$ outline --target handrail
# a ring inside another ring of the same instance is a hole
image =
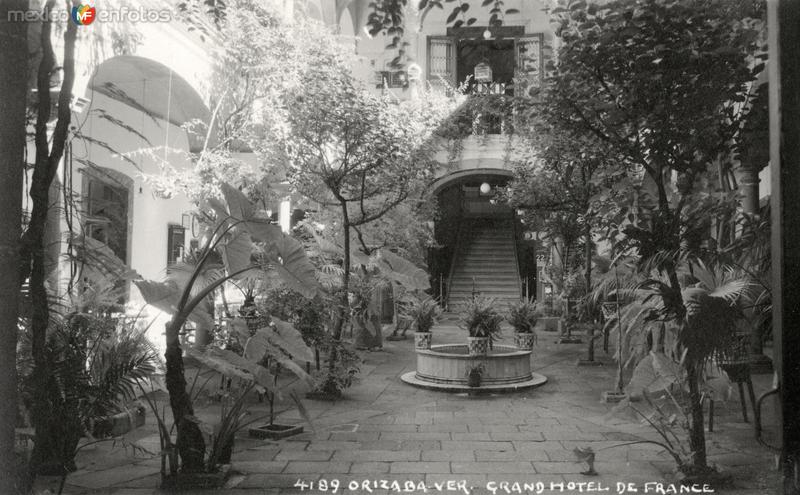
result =
[[[771,445],[764,440],[762,436],[763,432],[763,429],[761,421],[762,416],[761,413],[764,399],[772,395],[777,395],[780,399],[779,388],[776,387],[762,394],[758,399],[754,405],[754,418],[755,436],[758,443],[767,448],[774,451],[779,452],[782,447]]]
[[[445,302],[445,306],[448,311],[450,308],[450,301],[453,272],[454,272],[456,261],[458,257],[458,252],[461,247],[463,225],[464,221],[463,216],[458,220],[458,224],[453,252],[451,259],[446,286],[447,286],[446,292],[447,296]]]
[[[517,285],[520,291],[520,298],[523,299],[522,288],[522,276],[520,272],[520,267],[518,250],[519,248],[518,237],[518,227],[515,216],[512,211],[512,229],[514,248],[513,250],[515,263],[517,270]],[[529,296],[525,293],[525,300]]]

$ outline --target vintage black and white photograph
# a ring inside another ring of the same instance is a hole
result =
[[[797,426],[800,332],[800,0],[0,0],[0,495],[303,494],[509,495],[514,494],[800,494],[800,430]]]

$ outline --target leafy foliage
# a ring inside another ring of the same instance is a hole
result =
[[[538,315],[535,303],[527,301],[522,301],[520,302],[509,306],[509,313],[506,319],[517,332],[522,333],[535,333],[534,329]]]
[[[497,309],[498,303],[496,299],[481,297],[477,297],[473,300],[468,302],[461,317],[459,324],[463,329],[467,330],[470,337],[488,337],[494,339],[498,337],[501,329],[501,325],[503,318],[499,313]]]
[[[51,457],[59,461],[58,472],[69,472],[75,469],[74,460],[82,436],[107,435],[107,431],[96,427],[110,416],[122,411],[138,396],[136,385],[138,380],[147,379],[159,369],[160,365],[155,348],[146,340],[144,328],[136,328],[136,319],[125,319],[88,313],[71,312],[54,320],[46,343],[45,352],[50,371],[46,382],[48,406],[46,417],[52,432],[60,432],[41,446]],[[33,379],[29,336],[25,336],[18,366],[23,383],[22,394],[25,405],[33,404],[34,388],[40,384]],[[33,416],[41,413],[32,409]]]
[[[416,332],[430,332],[432,327],[440,315],[442,311],[437,302],[433,299],[428,297],[424,299],[413,298],[408,305],[404,305],[402,316],[410,320],[411,324],[416,326]]]

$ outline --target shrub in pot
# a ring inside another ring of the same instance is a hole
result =
[[[537,320],[537,315],[536,306],[527,300],[519,303],[511,305],[509,309],[509,313],[506,319],[514,329],[515,333],[514,337],[515,345],[521,349],[531,350],[537,338],[534,328]]]
[[[423,300],[414,299],[404,312],[404,316],[409,319],[416,329],[415,334],[415,348],[420,349],[430,349],[431,343],[431,331],[433,326],[441,313],[441,309],[436,301],[431,298],[427,298]]]
[[[481,386],[483,373],[485,372],[485,368],[484,364],[480,363],[480,364],[468,366],[466,371],[467,381],[467,386],[474,388]]]
[[[500,329],[503,318],[496,309],[498,304],[496,300],[491,298],[487,298],[477,297],[467,305],[464,313],[461,318],[460,326],[468,331],[468,347],[470,355],[486,355],[492,341],[499,337]]]

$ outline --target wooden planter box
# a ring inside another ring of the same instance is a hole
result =
[[[254,438],[275,440],[284,438],[298,434],[303,432],[303,425],[296,425],[266,424],[249,429],[249,436]]]
[[[115,415],[107,417],[101,420],[96,422],[92,431],[92,435],[99,438],[121,436],[145,424],[146,410],[143,405],[137,405]]]
[[[537,321],[538,326],[540,326],[543,331],[552,332],[557,332],[560,334],[562,331],[563,325],[563,321],[561,317],[540,317]]]
[[[231,469],[231,465],[222,465],[217,471],[213,472],[191,473],[179,473],[173,476],[167,476],[162,478],[161,489],[171,491],[184,491],[192,493],[196,492],[197,490],[221,488],[225,483],[230,475]]]

